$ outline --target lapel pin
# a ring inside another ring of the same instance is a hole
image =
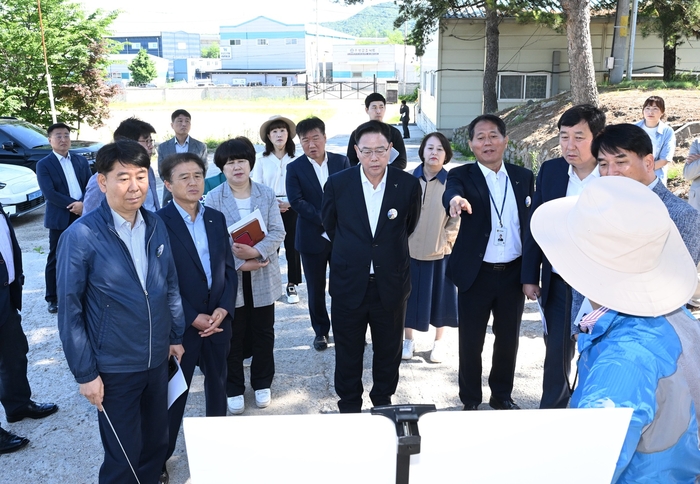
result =
[[[515,180],[517,181],[515,181],[516,185],[519,184],[519,181]]]
[[[392,220],[396,218],[398,214],[398,211],[395,209],[393,208],[389,210],[387,215],[390,220]]]
[[[528,195],[525,199],[525,204],[526,208],[529,208],[531,205],[531,197],[529,196]]]
[[[398,186],[398,184],[394,184],[394,187],[397,188]]]
[[[157,249],[157,257],[160,257],[162,254],[164,250],[164,246],[162,243]]]

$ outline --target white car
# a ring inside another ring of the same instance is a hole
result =
[[[2,203],[3,209],[10,217],[16,217],[28,213],[45,205],[45,200],[39,187],[36,175],[31,169],[19,166],[6,164],[0,164],[0,203]]]

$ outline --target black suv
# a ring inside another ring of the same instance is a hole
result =
[[[36,172],[36,165],[38,161],[48,155],[52,150],[45,131],[37,126],[25,121],[10,117],[0,117],[0,163],[11,164],[27,167]],[[93,172],[96,153],[103,144],[98,142],[78,140],[72,140],[70,153],[83,155],[88,161]]]

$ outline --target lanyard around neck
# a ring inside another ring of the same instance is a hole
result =
[[[502,217],[504,210],[505,203],[508,189],[508,179],[506,175],[506,180],[504,193],[501,207],[500,212],[496,205],[495,201],[491,192],[489,188],[489,196],[497,215],[499,223],[501,228],[503,228]],[[496,183],[498,184],[499,180],[496,174]]]

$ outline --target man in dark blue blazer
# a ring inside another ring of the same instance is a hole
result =
[[[187,326],[183,338],[184,354],[181,365],[188,387],[191,382],[195,366],[199,364],[205,375],[206,416],[226,416],[226,397],[227,361],[231,337],[231,322],[234,312],[238,281],[224,215],[216,210],[202,205],[199,201],[203,192],[206,166],[203,160],[193,153],[182,153],[169,156],[162,160],[161,173],[167,187],[173,195],[173,201],[157,212],[167,227],[176,268],[184,313]],[[169,425],[169,445],[166,461],[173,454],[183,416],[188,392],[184,392],[173,404],[168,411]]]
[[[328,345],[328,338],[331,325],[326,306],[326,270],[330,261],[331,243],[324,228],[321,214],[324,187],[328,177],[350,167],[347,156],[325,151],[326,138],[324,122],[315,116],[298,122],[296,129],[304,154],[292,162],[287,167],[286,185],[289,202],[298,215],[295,239],[295,248],[300,253],[305,274],[309,298],[309,311],[311,322],[315,335],[313,346],[318,351],[324,351]]]
[[[322,210],[323,225],[332,242],[329,291],[332,298],[331,309],[336,354],[335,387],[339,398],[338,406],[341,413],[360,413],[362,406],[362,366],[367,324],[371,331],[373,347],[373,386],[369,396],[375,406],[389,405],[398,383],[406,304],[411,288],[408,238],[415,228],[420,214],[421,188],[417,178],[389,165],[391,145],[391,127],[379,121],[370,121],[359,126],[355,132],[357,143],[355,149],[361,164],[330,176],[325,186]]]
[[[0,401],[4,408],[8,422],[16,422],[25,418],[43,418],[57,411],[58,407],[51,403],[36,403],[31,400],[31,391],[27,376],[27,363],[28,343],[21,326],[22,288],[24,280],[21,251],[12,226],[0,203]],[[13,452],[27,445],[29,440],[0,428],[0,454]]]
[[[529,220],[529,208],[534,188],[534,177],[530,170],[503,162],[503,156],[508,142],[505,123],[495,115],[486,114],[477,117],[469,125],[469,144],[478,162],[454,168],[449,172],[443,197],[443,204],[452,218],[461,215],[461,226],[445,274],[458,286],[459,344],[459,394],[465,410],[477,410],[482,401],[482,366],[481,357],[489,316],[493,312],[493,333],[495,338],[489,384],[491,391],[489,405],[495,409],[519,409],[512,397],[513,384],[524,298],[520,281],[523,232]]]
[[[544,255],[530,232],[528,223],[524,241],[522,279],[524,293],[531,300],[539,299],[544,312],[547,330],[544,336],[546,348],[543,376],[543,390],[539,408],[567,408],[572,391],[569,380],[571,365],[575,352],[575,343],[570,336],[570,325],[572,302],[572,290]],[[531,209],[532,213],[545,202],[568,196],[577,196],[590,181],[600,176],[596,159],[591,152],[591,142],[604,127],[606,121],[605,114],[593,105],[577,105],[564,112],[558,122],[560,146],[562,157],[544,161],[539,171]]]
[[[44,226],[49,229],[49,250],[45,272],[45,299],[50,313],[56,313],[58,309],[57,304],[56,273],[56,253],[59,239],[64,230],[68,228],[83,212],[83,198],[91,173],[87,160],[79,155],[68,153],[71,146],[70,133],[70,127],[62,123],[57,123],[50,126],[47,131],[49,143],[54,151],[37,162],[36,170],[38,183],[47,203],[45,210]]]

